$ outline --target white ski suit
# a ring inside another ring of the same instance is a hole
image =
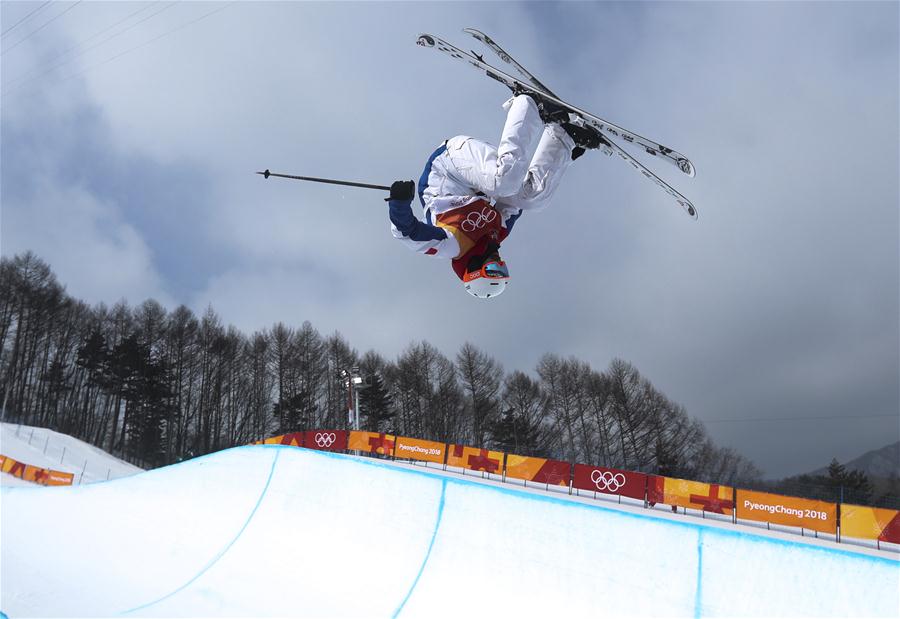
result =
[[[557,123],[543,124],[533,98],[519,94],[504,103],[507,115],[498,147],[468,136],[457,136],[448,140],[432,154],[418,183],[418,194],[424,210],[424,222],[415,217],[411,210],[411,201],[393,200],[389,202],[393,236],[403,241],[415,251],[460,261],[472,251],[484,246],[488,237],[498,244],[508,235],[518,217],[525,211],[537,211],[545,208],[569,165],[575,142]]]

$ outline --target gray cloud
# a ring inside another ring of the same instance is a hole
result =
[[[341,331],[355,347],[396,355],[412,340],[427,339],[452,356],[464,340],[474,342],[510,369],[530,370],[543,352],[577,356],[602,369],[614,355],[630,360],[660,388],[702,420],[845,415],[852,419],[814,422],[713,422],[707,427],[718,442],[739,449],[772,475],[802,472],[898,439],[897,419],[851,417],[900,412],[898,217],[898,7],[892,4],[732,3],[524,3],[241,3],[174,31],[217,8],[209,3],[182,3],[3,99],[3,254],[32,249],[49,261],[73,294],[91,301],[151,297],[203,311],[211,303],[224,319],[246,331],[309,320],[323,332]],[[560,93],[586,109],[688,153],[699,167],[697,179],[648,164],[698,204],[701,220],[693,224],[655,187],[618,160],[591,153],[574,165],[551,208],[521,220],[504,250],[515,280],[508,293],[491,303],[475,303],[464,294],[446,264],[417,256],[391,239],[380,194],[259,178],[257,168],[388,184],[394,178],[417,178],[427,154],[443,139],[460,132],[495,140],[502,124],[505,90],[464,66],[412,45],[418,31],[430,31],[469,45],[459,30],[470,25],[486,30]],[[41,66],[52,56],[135,10],[130,3],[85,3],[2,58],[4,82]],[[4,24],[20,16],[25,5],[2,4]]]

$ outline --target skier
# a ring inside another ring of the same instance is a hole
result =
[[[535,94],[523,94],[514,92],[514,96],[503,104],[507,116],[498,147],[465,135],[456,136],[444,142],[430,157],[416,187],[413,181],[395,181],[390,188],[389,213],[393,235],[418,252],[451,260],[452,268],[470,294],[480,298],[494,298],[504,291],[510,278],[509,270],[499,254],[500,247],[523,212],[536,212],[546,207],[568,166],[588,149],[597,149],[607,141],[596,130],[571,123],[568,112]],[[424,212],[424,222],[414,216],[410,206],[417,190]]]

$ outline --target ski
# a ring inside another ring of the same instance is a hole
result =
[[[467,28],[463,30],[489,47],[504,62],[513,66],[524,79],[529,82],[539,91],[558,99],[559,97],[530,72],[521,65],[493,40],[487,35],[473,28]],[[602,134],[602,132],[598,132],[602,140],[601,151],[607,155],[612,155],[614,151],[609,142]],[[479,61],[484,62],[483,56],[479,55],[472,51],[472,53]],[[584,124],[583,118],[579,118],[576,122],[580,125]]]
[[[687,157],[670,148],[643,137],[635,133],[592,115],[598,121],[604,124],[607,132],[616,137],[621,137],[627,141],[642,146],[647,153],[655,156],[661,155],[663,159],[675,165],[683,172],[689,176],[695,176],[695,169]],[[561,99],[535,77],[489,36],[473,28],[467,28],[463,31],[486,45],[504,62],[513,67],[525,80],[529,81],[540,90],[563,103]],[[473,52],[473,56],[487,66],[482,57]]]
[[[434,35],[420,34],[417,40],[418,45],[428,48],[434,48],[456,59],[470,64],[514,91],[519,90],[533,93],[567,109],[582,120],[587,125],[599,131],[643,146],[648,153],[662,156],[690,176],[694,176],[694,167],[687,158],[673,150],[651,142],[568,103],[551,94],[541,85],[522,81],[484,62],[481,58],[460,49]],[[689,200],[644,166],[611,140],[607,140],[614,152],[670,195],[693,219],[697,219],[697,210]]]
[[[532,74],[520,64],[512,57],[491,38],[487,35],[476,29],[472,28],[465,28],[463,31],[481,42],[491,49],[499,58],[503,62],[512,66],[518,73],[537,87],[550,95],[555,96],[550,89],[543,84]],[[483,58],[475,53],[477,58],[483,62]]]
[[[697,218],[696,208],[682,195],[644,166],[611,140],[607,140],[603,150],[608,150],[608,154],[615,153],[646,177],[653,181],[665,191],[693,218]],[[465,28],[463,31],[481,42],[491,49],[498,57],[502,61],[511,66],[524,78],[545,94],[558,99],[558,96],[516,60],[489,36],[474,28]],[[483,63],[483,58],[473,53]]]

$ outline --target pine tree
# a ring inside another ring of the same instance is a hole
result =
[[[491,443],[495,448],[506,452],[539,457],[546,457],[550,455],[545,439],[546,432],[541,426],[540,422],[533,420],[522,414],[517,413],[512,407],[503,411],[501,415],[492,422],[490,428]]]
[[[88,371],[90,380],[95,386],[103,388],[105,385],[104,368],[106,365],[109,355],[106,339],[99,328],[95,328],[84,342],[77,352],[76,364]]]
[[[840,490],[844,501],[852,503],[867,504],[871,502],[872,487],[865,473],[857,470],[847,471],[845,466],[840,464],[834,457],[828,467],[828,479],[829,485]]]
[[[378,432],[385,432],[391,430],[396,413],[393,407],[393,400],[380,374],[376,373],[367,377],[365,389],[359,389],[359,403],[361,424],[368,430]]]
[[[130,451],[144,462],[152,466],[158,466],[164,462],[166,451],[164,427],[172,408],[169,370],[164,360],[147,357],[141,365],[137,382],[136,397],[133,403],[135,407],[128,430]]]
[[[273,408],[273,415],[278,421],[278,425],[277,434],[283,434],[300,431],[306,429],[307,424],[307,420],[313,416],[315,412],[315,407],[311,410],[306,410],[309,401],[309,397],[305,390],[300,390],[299,392],[289,397],[274,403]]]

